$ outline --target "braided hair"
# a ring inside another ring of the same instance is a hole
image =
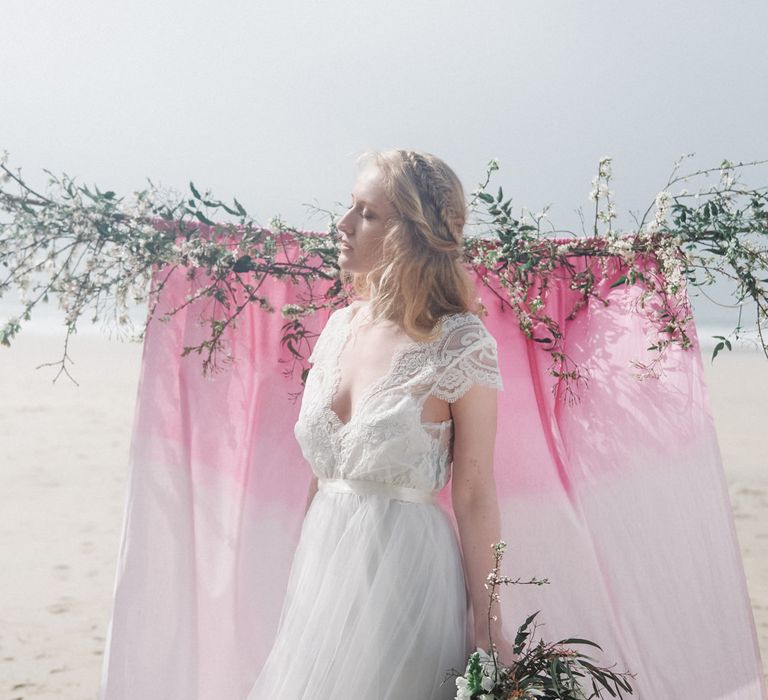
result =
[[[462,238],[466,215],[466,206],[457,206],[456,195],[456,186],[458,179],[452,171],[430,154],[425,154],[415,151],[401,151],[403,157],[418,184],[419,191],[422,196],[422,206],[426,216],[433,215],[438,225],[444,228],[445,238],[440,235],[441,231],[435,231],[436,239],[433,243],[434,247],[442,252],[457,255],[462,253]]]

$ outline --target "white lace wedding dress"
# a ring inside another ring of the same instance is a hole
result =
[[[339,356],[349,336],[353,306],[332,313],[314,348],[295,433],[303,453],[318,478],[318,488],[305,517],[290,573],[275,643],[247,700],[441,700],[455,697],[456,687],[446,673],[451,668],[463,671],[472,640],[467,633],[468,596],[459,545],[452,524],[433,497],[450,480],[452,422],[422,423],[422,405],[430,394],[453,403],[476,381],[501,389],[495,341],[477,316],[470,313],[444,315],[436,341],[409,343],[396,349],[388,372],[366,390],[348,423],[343,423],[330,407],[340,380]]]

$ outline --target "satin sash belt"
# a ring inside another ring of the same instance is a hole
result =
[[[329,491],[341,493],[352,493],[360,495],[381,495],[399,500],[428,504],[435,503],[438,491],[433,491],[396,485],[368,480],[335,478],[322,478],[318,479],[318,490]]]

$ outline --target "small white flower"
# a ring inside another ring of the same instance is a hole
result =
[[[607,184],[603,182],[599,182],[596,186],[596,188],[591,191],[589,197],[590,200],[597,200],[603,198],[610,197],[613,192],[608,190]]]
[[[611,173],[611,169],[610,167],[612,159],[609,157],[602,157],[599,163],[599,175],[602,177],[610,177]]]
[[[455,682],[457,689],[456,697],[455,700],[471,700],[472,693],[469,691],[467,679],[461,676],[456,678]]]

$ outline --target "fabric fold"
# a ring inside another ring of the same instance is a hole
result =
[[[511,637],[528,614],[540,609],[538,636],[550,641],[577,634],[603,646],[597,662],[636,672],[635,695],[639,700],[684,697],[700,700],[767,700],[755,628],[695,332],[693,349],[668,348],[661,379],[636,380],[630,361],[648,361],[649,322],[634,307],[638,286],[609,287],[623,269],[613,257],[599,286],[609,305],[591,302],[572,319],[565,318],[575,294],[564,281],[548,286],[545,310],[562,324],[565,350],[589,377],[574,405],[553,394],[549,354],[520,331],[497,280],[477,278],[477,290],[489,312],[482,321],[496,340],[504,388],[500,393],[495,469],[506,551],[501,573],[516,578],[547,577],[549,586],[508,586],[500,592],[506,636]],[[232,364],[209,377],[202,377],[200,354],[181,357],[183,346],[203,342],[210,328],[199,325],[199,314],[211,315],[207,300],[198,300],[166,323],[151,322],[146,335],[130,453],[130,474],[113,607],[102,673],[100,700],[245,700],[269,657],[295,556],[352,556],[341,531],[336,543],[315,542],[297,554],[298,534],[322,512],[359,507],[355,495],[324,492],[304,515],[311,474],[293,435],[301,394],[300,367],[280,341],[284,318],[251,305],[223,335]],[[463,586],[456,567],[456,520],[451,508],[450,484],[436,496],[442,519],[424,523],[425,543],[398,541],[395,514],[413,518],[426,507],[380,498],[375,515],[395,529],[389,544],[393,568],[407,555],[412,566],[434,566],[450,573],[434,586]],[[387,643],[414,644],[414,663],[418,663],[418,641],[406,636],[409,615],[433,615],[436,628],[466,624],[461,611],[430,609],[430,591],[401,589],[395,577],[369,581],[393,599],[391,625],[353,640],[359,653],[365,639],[377,641],[371,653],[386,653]],[[322,585],[317,593],[335,616],[366,601],[349,596],[367,577],[364,553],[349,562],[352,581],[299,582],[301,586]],[[352,652],[340,647],[339,654],[314,659],[310,648],[293,650],[307,655],[307,700],[322,686],[326,664],[342,664],[368,700],[377,698],[375,679],[356,678]],[[182,303],[195,284],[176,268],[165,283],[157,315]],[[261,290],[275,308],[301,301],[301,289],[287,280],[270,279]],[[323,621],[307,610],[305,623],[322,635]],[[445,649],[436,663],[456,664],[457,649]],[[328,314],[306,320],[310,330],[320,332]],[[579,271],[589,262],[582,257],[571,260]],[[170,272],[160,268],[156,282]]]

